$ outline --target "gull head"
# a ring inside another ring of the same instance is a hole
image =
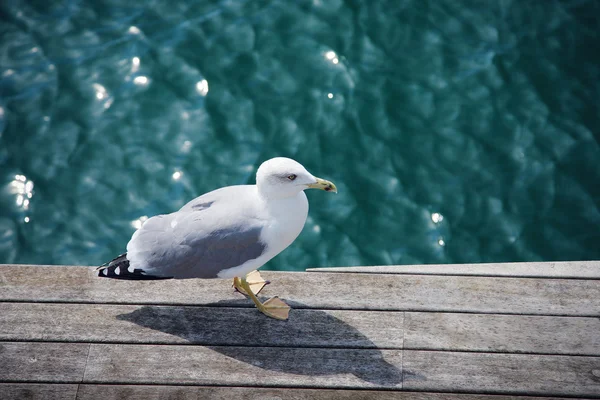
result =
[[[271,198],[282,198],[295,196],[301,191],[311,188],[337,193],[337,187],[331,182],[314,176],[310,173],[299,163],[292,159],[281,157],[276,157],[262,163],[257,172],[256,178],[256,182],[259,192],[264,196]]]

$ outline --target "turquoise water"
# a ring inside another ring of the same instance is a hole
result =
[[[600,259],[600,1],[467,0],[160,1],[138,2],[108,1],[7,0],[0,3],[0,263],[99,264],[122,252],[131,234],[146,216],[173,211],[195,196],[221,186],[254,182],[254,172],[261,161],[276,156],[294,157],[313,173],[337,183],[339,195],[310,191],[310,218],[298,241],[268,264],[269,269],[299,270],[319,266]]]

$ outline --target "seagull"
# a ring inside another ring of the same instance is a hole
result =
[[[262,303],[256,296],[267,283],[256,270],[289,246],[298,236],[304,227],[308,214],[308,200],[303,190],[312,188],[337,193],[337,188],[332,182],[313,176],[299,163],[289,158],[277,157],[266,161],[257,169],[256,185],[237,185],[220,188],[193,199],[176,212],[155,216],[147,220],[133,235],[127,245],[125,253],[97,268],[99,277],[132,280],[233,278],[233,285],[236,290],[252,299],[258,310],[269,317],[282,320],[288,319],[290,307],[276,296]]]

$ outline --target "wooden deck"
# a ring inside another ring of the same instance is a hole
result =
[[[128,282],[96,278],[93,268],[0,265],[0,399],[163,399],[167,398],[252,399],[455,399],[490,400],[540,397],[600,398],[600,262],[559,263],[374,267],[312,270],[304,273],[263,272],[264,278],[272,280],[260,297],[278,295],[293,307],[288,321],[271,320],[258,312],[247,299],[233,291],[228,280],[200,280]]]

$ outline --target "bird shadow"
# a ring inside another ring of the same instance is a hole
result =
[[[294,308],[288,321],[280,321],[265,317],[255,309],[244,307],[235,307],[238,303],[228,300],[211,304],[206,307],[182,306],[143,306],[130,313],[118,315],[117,319],[131,322],[140,326],[179,337],[189,343],[203,345],[228,357],[268,370],[311,376],[321,375],[352,374],[360,379],[380,386],[391,387],[399,385],[402,381],[402,371],[385,360],[382,353],[373,342],[351,325],[324,311]],[[243,299],[239,304],[247,305]],[[303,305],[296,303],[296,308]]]

